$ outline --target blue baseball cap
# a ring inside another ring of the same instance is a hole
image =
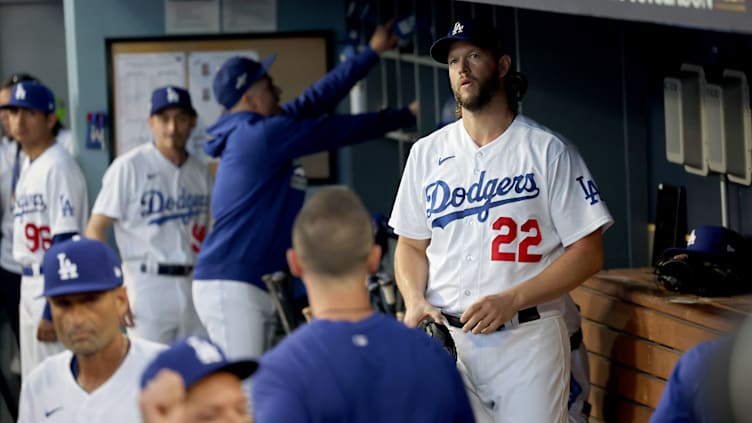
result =
[[[430,49],[430,54],[433,59],[440,63],[446,64],[449,50],[452,44],[457,41],[465,41],[490,50],[500,56],[507,53],[493,27],[481,21],[470,19],[459,19],[454,23],[446,36],[439,39],[434,42]]]
[[[46,114],[50,114],[55,112],[55,101],[54,96],[50,89],[38,82],[34,81],[23,81],[12,86],[11,95],[9,102],[2,106],[0,108],[22,108],[40,111]]]
[[[97,240],[75,236],[69,240],[54,244],[45,252],[42,264],[42,268],[45,283],[42,295],[46,297],[61,295],[105,291],[115,288],[123,284],[122,272],[119,259],[114,250],[106,244]]]
[[[276,54],[272,53],[260,62],[254,60],[247,57],[236,56],[225,61],[216,74],[213,81],[213,89],[215,97],[218,103],[228,109],[235,105],[252,84],[261,79],[265,74],[276,58]]]
[[[219,372],[228,372],[237,376],[242,380],[247,378],[254,373],[258,366],[257,362],[251,359],[230,361],[219,346],[206,337],[190,336],[174,343],[167,349],[158,354],[146,368],[141,376],[141,387],[143,388],[163,369],[170,369],[180,374],[183,380],[186,389],[190,389],[195,383],[212,374]]]
[[[175,107],[183,109],[195,115],[196,115],[196,112],[192,105],[190,94],[187,90],[176,86],[169,85],[155,89],[152,94],[150,104],[150,116],[156,114],[165,109],[171,107]]]
[[[665,250],[662,254],[663,259],[683,254],[700,256],[711,259],[717,259],[734,261],[740,259],[744,254],[746,247],[744,238],[736,232],[730,229],[720,226],[705,225],[697,227],[691,232],[685,248],[670,248]]]

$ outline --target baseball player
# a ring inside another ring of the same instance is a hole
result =
[[[405,323],[413,326],[427,316],[448,323],[458,351],[458,366],[463,374],[478,421],[566,422],[570,375],[570,356],[568,334],[560,312],[562,297],[600,269],[603,258],[601,233],[614,222],[583,160],[574,147],[558,135],[510,109],[504,79],[512,64],[493,29],[477,21],[461,19],[454,23],[447,36],[436,41],[429,52],[435,60],[448,65],[450,83],[462,111],[462,119],[445,126],[416,143],[411,150],[389,223],[399,236],[395,257],[395,273],[406,303]]]
[[[342,187],[329,187],[317,192],[306,204],[296,218],[293,229],[293,248],[286,253],[292,273],[302,278],[308,292],[313,320],[296,331],[263,356],[252,383],[254,412],[258,422],[469,422],[475,421],[462,381],[453,361],[441,345],[420,331],[408,328],[393,318],[372,310],[364,280],[379,267],[381,250],[374,242],[370,216],[354,192]]]
[[[251,376],[258,366],[257,362],[249,359],[243,360],[228,360],[220,347],[207,338],[192,336],[173,344],[168,350],[162,352],[147,366],[141,378],[142,393],[140,401],[145,423],[188,423],[211,422],[251,422],[245,395],[241,387],[241,381]]]
[[[215,76],[213,87],[217,101],[228,110],[208,131],[214,138],[204,145],[209,156],[221,157],[212,197],[213,228],[209,233],[198,256],[194,278],[194,298],[197,311],[211,338],[219,344],[231,358],[258,357],[270,346],[275,324],[275,310],[262,280],[262,275],[286,269],[285,252],[290,244],[290,231],[294,217],[302,206],[307,185],[306,173],[296,159],[305,155],[375,138],[388,131],[414,124],[417,106],[349,116],[328,114],[356,83],[378,62],[380,53],[393,47],[398,39],[385,27],[379,27],[364,52],[339,65],[295,99],[279,106],[280,91],[266,71],[276,56],[271,56],[260,62],[236,56],[225,62]]]
[[[211,186],[211,172],[206,164],[188,154],[185,147],[191,132],[196,123],[196,112],[192,105],[189,93],[181,87],[165,86],[152,91],[149,125],[154,135],[154,142],[144,144],[115,159],[104,175],[101,190],[95,202],[86,232],[88,237],[105,241],[108,228],[114,224],[115,237],[123,262],[124,273],[135,324],[128,330],[140,337],[157,342],[169,343],[184,336],[206,334],[194,308],[191,288],[193,264],[209,226],[209,209]]]
[[[19,423],[52,422],[118,422],[129,423],[141,421],[138,404],[139,378],[148,362],[164,349],[163,345],[127,336],[120,331],[120,322],[129,307],[119,261],[115,252],[102,242],[76,236],[71,239],[54,245],[45,254],[42,266],[45,278],[43,295],[49,299],[56,332],[68,350],[48,358],[31,372],[23,382],[20,401]]]
[[[588,355],[582,338],[580,310],[574,302],[570,294],[566,294],[560,303],[560,311],[564,319],[568,335],[571,354],[570,387],[568,401],[568,423],[586,423],[589,419],[591,406],[588,402],[590,388]],[[439,128],[460,118],[463,110],[453,98],[449,108],[445,104],[443,122],[439,124]],[[516,93],[506,98],[511,110],[516,113],[520,101],[525,91]],[[524,78],[519,72],[511,77]],[[506,82],[505,87],[510,87],[510,83]]]
[[[9,102],[1,108],[8,110],[11,131],[26,155],[19,165],[20,171],[14,194],[13,256],[22,266],[20,321],[20,341],[22,378],[47,356],[60,351],[63,347],[57,342],[54,330],[45,309],[46,302],[40,295],[43,289],[44,279],[40,265],[45,251],[54,243],[62,241],[82,232],[88,213],[85,179],[76,162],[55,140],[52,130],[56,123],[54,99],[52,92],[42,84],[28,81],[13,85]]]
[[[1,208],[0,235],[0,307],[5,309],[18,343],[19,335],[19,320],[18,308],[20,301],[20,290],[22,266],[14,260],[12,248],[13,234],[13,196],[20,172],[20,168],[25,156],[21,148],[10,133],[10,117],[8,109],[0,109],[0,131],[3,135],[0,144],[0,203]],[[0,86],[0,107],[10,102],[12,86],[20,82],[38,80],[29,74],[19,73],[10,76]],[[63,145],[72,155],[72,137],[63,135],[70,132],[59,128],[60,124],[58,120],[53,130],[60,129],[58,133],[57,142],[62,144],[61,139],[68,143]]]

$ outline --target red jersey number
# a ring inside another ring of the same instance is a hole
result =
[[[503,247],[514,243],[518,236],[518,225],[511,217],[500,217],[493,222],[492,228],[497,231],[502,231],[503,233],[495,237],[492,242],[491,260],[496,261],[516,261],[524,263],[534,263],[541,260],[542,255],[529,253],[528,250],[531,246],[536,246],[540,244],[542,240],[538,222],[534,219],[530,219],[523,223],[520,229],[522,233],[527,235],[518,244],[517,252],[511,251],[501,251],[510,249]]]
[[[31,223],[27,223],[25,227],[25,234],[27,242],[27,246],[32,253],[37,251],[41,248],[44,252],[51,246],[52,240],[50,228],[49,226],[37,226]]]

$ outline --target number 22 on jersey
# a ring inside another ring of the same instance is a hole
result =
[[[542,239],[538,222],[536,219],[528,219],[519,227],[520,231],[518,235],[518,225],[516,221],[509,217],[500,217],[493,222],[492,227],[495,231],[503,231],[493,239],[491,246],[491,261],[508,261],[526,263],[533,263],[538,262],[542,259],[542,254],[534,254],[527,252],[530,247],[539,245]],[[517,251],[514,250],[514,245],[518,238],[522,238],[517,244]]]

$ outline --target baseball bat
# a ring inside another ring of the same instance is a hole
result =
[[[279,271],[270,274],[266,274],[261,277],[267,288],[277,311],[286,334],[290,334],[293,328],[289,320],[285,309],[281,301],[286,301],[283,294],[280,289],[279,284],[287,278],[284,272]]]

